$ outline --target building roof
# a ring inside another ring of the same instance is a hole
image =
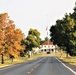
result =
[[[41,45],[53,45],[53,42],[45,42]]]

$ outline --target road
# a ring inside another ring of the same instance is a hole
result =
[[[11,66],[0,69],[0,75],[76,75],[75,73],[74,73],[69,69],[62,64],[62,61],[61,63],[57,57],[41,57],[30,61],[19,64],[18,64]]]

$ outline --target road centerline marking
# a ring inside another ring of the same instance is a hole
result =
[[[34,69],[31,69],[32,72]]]
[[[30,74],[30,72],[28,72],[26,73]]]

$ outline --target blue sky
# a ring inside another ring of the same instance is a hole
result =
[[[0,0],[0,13],[2,13],[7,12],[10,17],[10,19],[12,19],[16,25],[16,27],[21,29],[25,35],[26,37],[28,34],[28,32],[30,28],[37,29],[41,34],[40,38],[41,37],[43,40],[47,35],[46,28],[48,25],[48,31],[50,27],[56,23],[54,22],[58,19],[61,19],[63,16],[64,18],[64,16],[66,12],[69,13],[73,12],[73,8],[75,7],[75,2],[76,0]]]

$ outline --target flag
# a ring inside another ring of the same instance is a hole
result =
[[[46,32],[48,29],[48,25],[46,28]]]

